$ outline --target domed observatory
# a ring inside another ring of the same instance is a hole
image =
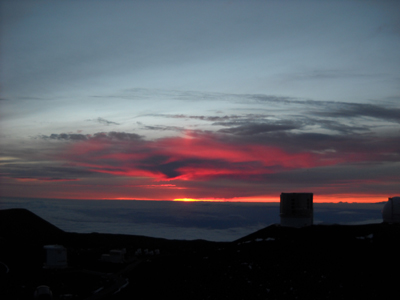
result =
[[[282,226],[293,227],[300,227],[309,226],[313,224],[313,193],[281,193],[280,198],[280,217]]]
[[[383,222],[390,223],[400,223],[400,197],[391,197],[393,198],[388,198],[388,202],[384,205],[382,212],[382,214]]]

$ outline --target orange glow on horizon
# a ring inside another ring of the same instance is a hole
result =
[[[322,195],[317,195],[317,197],[314,193],[314,198],[313,202],[316,203],[337,203],[341,202],[352,203],[372,203],[383,202],[387,201],[389,197],[393,197],[390,195],[381,195],[359,194],[344,194]]]
[[[64,195],[65,196],[54,195],[45,197],[41,196],[40,198],[49,199],[79,200],[107,200],[144,201],[163,201],[186,202],[231,202],[254,203],[269,203],[273,202],[278,203],[280,202],[280,196],[252,197],[219,198],[186,198],[164,199],[153,199],[138,197],[91,197],[87,195],[83,195],[80,197]],[[347,203],[372,203],[387,202],[389,197],[394,197],[397,195],[359,195],[355,196],[350,194],[348,195],[314,195],[313,203],[341,203],[339,202]]]
[[[173,201],[191,202],[222,202],[226,200],[214,199],[200,199],[184,198],[180,198],[176,199],[173,199]]]
[[[186,198],[164,199],[155,199],[132,197],[107,197],[92,199],[93,200],[99,199],[103,200],[107,200],[146,201],[162,201],[185,202],[231,202],[254,203],[269,203],[273,202],[278,203],[280,202],[280,195],[276,196],[243,197],[227,198]],[[314,195],[313,202],[316,203],[337,203],[341,202],[346,203],[374,203],[383,202],[387,201],[389,197],[392,197],[396,195],[356,195],[358,196],[350,195]],[[91,199],[85,198],[73,198],[79,200],[89,200]],[[59,198],[58,196],[53,198]]]
[[[314,203],[337,203],[341,202],[352,203],[374,203],[387,201],[390,196],[386,195],[353,195],[349,194],[343,195],[344,194],[334,195],[314,195],[313,200]],[[181,198],[173,199],[173,201],[194,202],[239,202],[258,203],[267,202],[265,203],[275,202],[280,203],[280,195],[276,196],[266,196],[246,197],[224,198]]]
[[[79,200],[124,200],[129,201],[133,200],[142,201],[153,201],[198,202],[232,202],[255,203],[280,203],[280,192],[278,193],[253,196],[233,197],[223,197],[222,195],[219,197],[196,197],[196,193],[189,195],[180,195],[174,187],[160,198],[156,196],[151,198],[144,196],[129,196],[125,193],[114,195],[112,193],[102,192],[65,191],[61,192],[50,191],[38,195],[34,198],[58,199]],[[337,203],[341,202],[346,203],[376,203],[388,201],[388,198],[393,197],[400,196],[396,193],[380,194],[358,194],[354,193],[348,194],[322,194],[313,192],[313,203]],[[287,193],[296,192],[312,192],[312,190],[300,191],[296,191],[286,190]],[[18,197],[31,198],[30,196],[26,195],[16,196]],[[35,183],[41,186],[46,183],[45,182],[41,183],[39,182]],[[56,182],[50,182],[48,186],[56,184]],[[3,197],[7,197],[4,193]],[[8,197],[16,197],[10,195]],[[167,188],[172,188],[168,186]]]

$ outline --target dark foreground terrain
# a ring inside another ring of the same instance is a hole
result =
[[[282,227],[278,225],[270,226],[233,242],[212,242],[201,240],[190,241],[170,240],[139,236],[117,235],[93,233],[89,234],[68,233],[61,230],[30,212],[22,209],[0,210],[0,299],[34,299],[34,292],[37,286],[48,285],[52,291],[54,299],[398,299],[398,291],[400,259],[399,254],[400,226],[396,224],[375,224],[354,226],[334,225],[316,225],[300,229]],[[43,264],[46,258],[43,245],[63,245],[67,250],[68,268],[43,269]],[[110,253],[110,249],[126,249],[123,262],[101,262],[102,254]]]

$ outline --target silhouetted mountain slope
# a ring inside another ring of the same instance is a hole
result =
[[[285,227],[275,224],[262,229],[236,240],[235,242],[242,242],[251,241],[257,239],[274,239],[280,241],[295,241],[320,242],[324,241],[333,242],[342,242],[351,241],[355,239],[369,236],[371,238],[373,237],[375,241],[381,239],[386,239],[387,242],[391,241],[391,237],[400,234],[400,227],[396,224],[390,224],[383,223],[379,224],[349,225],[316,225],[299,228]]]
[[[317,225],[301,228],[291,228],[272,225],[232,242],[222,242],[171,240],[139,236],[94,233],[90,234],[66,233],[26,210],[0,210],[0,260],[10,267],[10,274],[3,275],[4,280],[0,282],[0,299],[31,299],[36,286],[45,284],[51,287],[56,298],[64,294],[74,294],[76,299],[87,299],[93,296],[94,290],[112,291],[103,295],[96,295],[96,299],[152,299],[163,298],[186,299],[353,299],[392,299],[397,293],[397,278],[392,271],[400,269],[400,262],[397,258],[398,242],[400,238],[400,224],[373,224],[352,226],[334,225]],[[43,245],[52,239],[65,246],[68,253],[68,268],[64,270],[46,270],[42,268],[44,258]],[[101,261],[101,256],[111,250],[126,248],[127,263],[113,264]],[[137,249],[152,252],[156,249],[160,251],[161,255],[135,255]],[[120,292],[112,294],[122,287]]]
[[[11,238],[16,241],[27,242],[35,241],[39,243],[56,243],[61,241],[65,232],[52,224],[26,209],[8,209],[6,210],[0,210],[0,237]]]

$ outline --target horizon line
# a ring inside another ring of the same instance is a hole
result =
[[[50,200],[65,200],[100,201],[98,200],[107,201],[152,201],[165,202],[163,201],[172,202],[187,202],[230,203],[280,203],[280,197],[246,197],[224,198],[186,198],[164,199],[149,199],[128,197],[90,198],[71,198],[49,197],[29,197],[7,196],[0,196],[0,199],[4,199],[9,198],[23,200],[21,199]],[[347,195],[327,196],[325,195],[317,196],[315,200],[315,193],[314,196],[313,203],[380,203],[384,203],[388,201],[387,199],[395,196],[371,196],[363,195],[356,197]]]

